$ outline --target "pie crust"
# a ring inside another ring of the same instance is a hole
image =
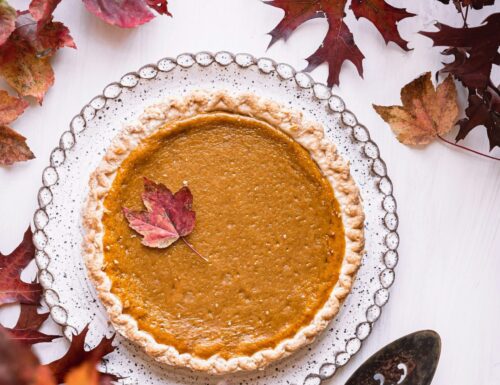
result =
[[[213,93],[198,91],[182,98],[172,98],[146,108],[137,123],[125,127],[112,142],[98,167],[90,176],[88,198],[83,211],[83,225],[85,230],[83,253],[89,275],[95,286],[99,297],[108,312],[111,323],[118,332],[141,347],[150,356],[159,362],[214,374],[223,374],[237,371],[261,369],[273,362],[287,356],[313,341],[337,314],[341,303],[350,292],[363,255],[364,241],[364,214],[358,189],[349,172],[349,166],[336,151],[335,147],[325,138],[322,126],[306,120],[301,113],[286,109],[274,102],[249,94],[233,95],[222,91]],[[332,185],[340,207],[345,236],[345,251],[338,280],[323,307],[318,311],[310,324],[303,327],[291,338],[285,339],[274,347],[261,350],[249,356],[239,356],[226,359],[215,355],[205,359],[186,353],[179,353],[174,347],[158,343],[151,334],[139,329],[137,322],[133,317],[123,312],[123,305],[118,297],[111,292],[111,280],[103,270],[105,266],[103,247],[104,226],[101,221],[104,210],[104,199],[122,162],[140,142],[168,123],[182,120],[202,114],[219,113],[237,114],[261,120],[285,132],[306,149],[323,174]]]

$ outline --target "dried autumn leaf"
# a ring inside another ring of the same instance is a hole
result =
[[[398,140],[406,145],[421,145],[429,143],[438,136],[447,134],[455,124],[459,111],[456,96],[456,89],[452,78],[448,76],[435,90],[431,81],[431,73],[428,72],[405,86],[401,91],[402,106],[373,106],[383,120],[389,123]]]
[[[42,292],[42,288],[40,284],[36,283],[28,283],[21,281],[20,276],[22,271],[34,257],[35,249],[32,239],[32,233],[29,227],[24,236],[22,241],[19,245],[11,254],[6,256],[0,253],[0,305],[11,303],[36,304],[39,302]]]
[[[322,63],[327,61],[329,69],[328,84],[330,86],[339,84],[339,74],[344,61],[349,60],[354,64],[361,77],[363,72],[362,65],[363,55],[355,43],[352,34],[342,19],[346,16],[344,11],[347,0],[332,1],[328,0],[304,0],[300,1],[274,0],[265,3],[285,10],[285,16],[280,22],[270,33],[272,37],[269,47],[282,37],[285,41],[296,28],[306,21],[314,18],[323,17],[327,18],[329,25],[328,31],[321,46],[310,56],[306,59],[308,63],[306,71],[312,70]],[[381,33],[386,41],[393,41],[407,51],[406,42],[399,35],[396,24],[401,20],[414,15],[404,10],[390,6],[383,0],[353,0],[352,7],[357,18],[364,17],[371,21]]]
[[[467,6],[471,6],[475,9],[482,9],[484,5],[485,6],[493,5],[495,0],[459,0],[459,2],[462,6],[466,7]],[[437,0],[444,4],[449,4],[451,0]]]
[[[88,351],[84,350],[85,342],[85,338],[88,332],[88,324],[82,331],[82,332],[73,336],[69,349],[64,356],[57,360],[46,365],[52,372],[58,384],[64,382],[65,376],[69,371],[87,361],[96,362],[102,359],[106,355],[110,353],[114,350],[112,343],[113,338],[108,338],[104,337],[96,347]],[[108,378],[110,377],[114,380],[118,379],[114,376],[109,374],[101,374],[101,377]]]
[[[7,82],[13,88],[22,96],[33,96],[41,103],[45,94],[54,81],[54,74],[49,61],[50,57],[59,48],[66,46],[76,48],[67,28],[62,23],[53,21],[52,12],[60,1],[54,0],[33,0],[30,5],[30,11],[24,11],[18,12],[15,22],[15,29],[4,44],[0,45],[0,74]]]
[[[50,312],[42,313],[38,313],[37,309],[38,305],[21,304],[21,309],[19,317],[17,322],[14,328],[23,329],[39,329],[43,323],[47,320],[50,315]]]
[[[124,214],[131,228],[143,236],[141,243],[146,246],[157,248],[166,248],[179,239],[179,235],[172,222],[165,210],[160,204],[153,204],[147,212],[138,212],[123,208]]]
[[[21,310],[20,315],[16,324],[13,328],[3,328],[9,333],[12,340],[18,341],[24,344],[31,345],[43,342],[49,342],[56,338],[60,338],[62,336],[56,335],[48,335],[43,333],[38,330],[40,327],[50,314],[49,312],[41,314],[37,312],[37,305],[31,305],[21,304]]]
[[[0,125],[4,125],[8,124],[16,119],[20,115],[24,112],[25,109],[29,106],[28,102],[22,99],[11,96],[5,90],[0,90]]]
[[[38,57],[35,50],[25,40],[18,40],[12,41],[10,40],[0,48],[0,75],[6,80],[8,84],[22,96],[34,96],[40,104],[46,92],[54,84],[54,74],[49,61],[49,57]]]
[[[71,369],[65,376],[65,381],[64,381],[66,385],[99,385],[99,374],[96,368],[96,364],[93,360],[89,360],[84,362],[78,366]]]
[[[147,211],[145,212],[133,211],[127,208],[123,208],[123,212],[131,228],[143,236],[142,244],[149,247],[161,248],[165,248],[169,246],[180,238],[196,254],[206,261],[208,260],[196,250],[184,237],[188,235],[193,231],[195,223],[195,213],[192,209],[193,195],[186,185],[174,194],[164,185],[160,183],[156,183],[144,177],[145,192],[142,195],[142,199]]]
[[[169,16],[173,16],[172,15],[168,10],[168,4],[167,0],[145,0],[149,7],[150,7],[160,14],[165,14]]]
[[[62,0],[32,0],[29,6],[29,11],[33,17],[35,21],[43,21],[52,20],[52,15],[54,11],[57,6]]]
[[[5,43],[5,42],[9,37],[15,28],[16,13],[15,9],[8,4],[6,0],[0,0],[0,46]]]
[[[82,0],[89,11],[107,23],[113,25],[123,28],[132,28],[148,22],[156,16],[148,8],[152,8],[161,14],[171,15],[168,11],[166,0],[159,0],[155,1],[151,0]]]
[[[423,35],[432,39],[435,46],[445,46],[450,47],[443,52],[446,55],[455,55],[455,61],[445,65],[442,71],[451,73],[467,87],[484,89],[488,84],[493,63],[500,63],[500,57],[498,50],[500,43],[500,13],[489,15],[480,27],[456,28],[440,23],[434,24],[438,28],[438,32],[419,32]]]
[[[0,165],[11,165],[16,162],[29,160],[34,158],[34,155],[26,144],[26,138],[5,125],[0,125]]]
[[[192,209],[193,197],[190,190],[186,185],[174,194],[164,185],[160,183],[156,183],[144,177],[144,183],[145,191],[142,196],[145,206],[149,210],[154,203],[157,203],[163,207],[172,221],[179,236],[185,236],[189,234],[193,231],[196,217],[195,213]]]
[[[402,20],[409,17],[415,16],[415,14],[410,13],[403,9],[394,7],[388,4],[383,0],[352,0],[351,4],[351,8],[354,14],[357,19],[363,17],[371,21],[379,31],[387,44],[390,41],[394,42],[404,50],[408,51],[407,41],[400,37],[397,27],[397,23]]]
[[[455,141],[463,140],[476,126],[485,125],[491,151],[497,146],[500,146],[500,97],[497,93],[486,91],[481,94],[476,94],[469,90],[468,105],[465,111],[467,117],[462,119],[458,122],[460,128]]]

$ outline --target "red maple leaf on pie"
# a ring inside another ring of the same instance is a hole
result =
[[[307,58],[308,64],[306,71],[312,70],[322,63],[327,62],[329,67],[328,86],[339,85],[339,74],[343,63],[347,60],[353,63],[361,76],[363,72],[362,61],[364,57],[355,43],[353,36],[348,27],[344,22],[346,0],[333,1],[329,0],[304,0],[298,1],[282,0],[266,1],[266,3],[284,10],[285,16],[280,22],[270,33],[272,37],[269,47],[280,39],[288,39],[292,32],[307,20],[323,17],[328,20],[329,28],[322,44],[312,55]],[[397,23],[402,19],[413,16],[404,9],[396,8],[388,4],[383,0],[352,0],[351,7],[356,18],[364,17],[372,22],[382,35],[387,44],[391,40],[403,49],[408,50],[406,41],[402,39],[397,30]]]
[[[175,193],[175,194],[163,184],[152,181],[144,177],[144,184],[145,190],[142,195],[142,199],[147,211],[134,211],[124,207],[123,212],[131,228],[143,236],[142,244],[149,247],[160,248],[165,248],[169,246],[180,238],[197,254],[204,259],[206,259],[194,249],[187,241],[184,237],[188,235],[193,231],[195,223],[195,213],[192,209],[193,197],[189,187],[185,186]]]

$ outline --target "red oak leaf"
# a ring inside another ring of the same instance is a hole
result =
[[[167,8],[167,0],[159,0],[155,1],[151,0],[82,0],[89,11],[107,23],[113,25],[124,28],[132,28],[150,21],[156,16],[148,9],[151,7],[161,14],[165,14],[170,15]]]
[[[31,305],[21,304],[21,311],[17,322],[14,328],[4,328],[10,335],[12,339],[28,345],[44,342],[49,342],[56,338],[62,337],[58,335],[48,335],[43,333],[38,330],[46,319],[49,317],[50,313],[37,313],[37,305]]]
[[[326,61],[329,67],[328,86],[339,84],[339,74],[344,61],[349,60],[354,64],[361,77],[363,72],[362,63],[364,56],[356,45],[351,32],[343,20],[345,16],[344,10],[347,0],[332,1],[328,0],[304,0],[298,1],[278,0],[266,3],[284,10],[286,15],[270,33],[272,37],[269,47],[282,37],[285,41],[296,28],[306,21],[315,18],[324,17],[328,20],[329,26],[328,31],[321,46],[307,59],[308,63],[306,71],[312,70],[322,63]],[[413,15],[402,9],[396,8],[386,4],[384,0],[354,0],[352,6],[356,18],[364,17],[373,22],[386,41],[393,41],[407,51],[406,42],[399,36],[396,24],[400,20]]]
[[[489,81],[492,65],[500,61],[500,56],[498,50],[500,43],[500,13],[489,15],[480,27],[456,28],[436,22],[437,32],[421,32],[419,33],[432,39],[435,46],[444,46],[451,47],[443,52],[445,55],[455,55],[455,61],[445,65],[442,71],[451,73],[467,87],[474,88],[485,88]]]
[[[471,6],[475,9],[482,9],[484,5],[485,6],[493,5],[495,1],[496,0],[459,0],[459,2],[462,6],[466,7],[467,6]],[[444,4],[449,4],[451,0],[437,0]]]
[[[5,0],[0,0],[0,46],[5,43],[5,42],[9,37],[15,28],[16,13],[15,9],[10,6]]]
[[[495,92],[484,91],[481,95],[480,93],[476,94],[473,90],[469,90],[468,105],[465,111],[467,117],[458,121],[460,128],[456,138],[456,141],[463,139],[476,127],[482,125],[486,127],[487,134],[491,150],[498,145],[500,148],[500,96]]]
[[[34,158],[34,155],[26,143],[26,138],[5,125],[0,125],[0,165],[11,165],[16,162],[29,160]]]
[[[14,121],[17,117],[23,113],[25,109],[29,106],[28,102],[22,99],[10,96],[6,91],[0,89],[0,125],[4,125]]]
[[[321,3],[317,0],[310,0],[293,2],[288,0],[276,0],[272,1],[266,1],[265,3],[275,7],[281,8],[285,13],[284,17],[276,27],[270,32],[271,38],[268,48],[272,46],[277,41],[281,39],[286,41],[293,32],[303,23],[311,19],[323,17],[325,16],[321,10]]]
[[[48,335],[40,331],[31,329],[6,328],[4,328],[9,334],[11,339],[22,343],[28,345],[32,345],[37,343],[50,342],[55,339],[62,337],[58,335]]]
[[[142,195],[142,199],[147,211],[143,212],[133,211],[127,208],[123,208],[124,214],[131,228],[143,236],[142,244],[149,247],[161,248],[165,248],[169,246],[180,238],[192,251],[205,260],[208,260],[198,252],[184,237],[188,235],[193,231],[195,223],[195,213],[192,209],[193,196],[189,188],[186,185],[174,194],[164,185],[160,183],[156,183],[144,177],[145,192]]]
[[[340,19],[330,19],[328,32],[321,46],[310,56],[306,59],[309,63],[305,70],[311,71],[324,62],[328,61],[329,73],[327,83],[330,86],[339,84],[339,76],[342,65],[345,60],[351,61],[355,66],[360,76],[363,75],[362,61],[364,56],[355,44],[352,34],[345,23]]]
[[[35,305],[21,304],[21,309],[19,317],[17,322],[14,328],[21,329],[39,329],[43,323],[47,320],[50,315],[50,312],[42,313],[38,313],[37,308],[39,306]]]
[[[37,304],[42,294],[42,288],[40,284],[36,283],[28,283],[21,281],[20,276],[22,271],[34,257],[35,249],[32,239],[32,230],[28,228],[24,235],[22,242],[11,254],[6,256],[0,253],[0,305],[11,303]]]
[[[84,349],[86,336],[88,331],[88,324],[82,331],[82,332],[73,336],[70,346],[65,355],[57,360],[46,365],[52,372],[58,384],[64,382],[65,376],[70,370],[75,368],[87,361],[94,362],[98,362],[101,358],[110,353],[114,350],[112,343],[113,338],[103,338],[97,346],[87,351]],[[100,377],[110,378],[113,380],[117,380],[117,376],[102,373]]]
[[[390,41],[394,42],[404,50],[408,51],[407,41],[401,38],[397,29],[397,23],[405,18],[415,16],[415,14],[410,13],[403,9],[394,7],[388,4],[383,0],[352,0],[351,7],[352,10],[357,19],[363,17],[371,21],[379,31],[387,44]]]

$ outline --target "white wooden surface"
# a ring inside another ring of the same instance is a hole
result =
[[[443,341],[442,356],[433,385],[492,385],[500,382],[500,163],[473,155],[438,142],[421,149],[407,148],[396,141],[389,128],[372,109],[371,104],[399,104],[399,89],[424,71],[439,69],[442,59],[439,48],[431,48],[431,41],[416,32],[431,29],[434,21],[460,26],[460,18],[451,6],[445,6],[435,0],[425,0],[410,2],[391,0],[392,5],[406,6],[419,16],[400,22],[401,35],[410,41],[411,52],[405,53],[392,43],[387,46],[372,24],[365,20],[358,21],[348,12],[347,22],[364,56],[364,79],[359,78],[353,64],[345,63],[340,77],[342,86],[335,90],[345,100],[347,105],[370,130],[380,149],[394,183],[400,219],[400,262],[390,300],[370,337],[359,353],[330,383],[343,384],[350,374],[370,355],[387,343],[410,332],[430,328],[439,332]],[[318,19],[306,23],[285,43],[281,41],[266,52],[270,38],[267,34],[280,20],[283,12],[255,0],[171,0],[170,8],[174,18],[158,17],[148,24],[133,30],[122,30],[108,26],[88,13],[79,1],[64,1],[56,11],[56,17],[68,26],[78,46],[78,50],[62,49],[53,61],[57,81],[45,98],[43,106],[30,109],[12,126],[26,137],[37,158],[29,162],[0,170],[0,251],[9,253],[18,243],[32,216],[43,169],[48,163],[49,155],[73,116],[108,83],[118,79],[124,73],[164,57],[186,52],[227,50],[271,57],[299,68],[305,67],[305,60],[319,45],[327,29],[326,21]],[[469,134],[465,144],[483,151],[489,150],[482,127]],[[63,354],[65,343],[61,342],[38,347],[45,361]],[[9,325],[15,321],[17,308],[0,309],[2,323]],[[489,12],[500,10],[498,5],[482,11],[472,12],[471,23],[480,23]],[[312,73],[317,80],[326,81],[327,67],[323,65]],[[499,84],[500,72],[495,68],[494,83]],[[50,322],[45,328],[57,330]],[[493,155],[500,156],[500,150],[496,149]],[[28,4],[23,0],[12,4]]]

